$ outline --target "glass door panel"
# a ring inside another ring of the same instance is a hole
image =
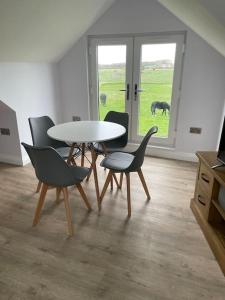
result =
[[[138,127],[138,135],[143,136],[146,134],[150,127],[155,125],[158,126],[159,130],[156,136],[163,138],[168,138],[169,130],[169,125],[171,102],[173,81],[175,56],[176,50],[176,44],[172,43],[170,44],[146,44],[141,46],[140,80],[139,86],[141,91],[139,95]]]
[[[89,63],[91,78],[90,94],[91,104],[91,117],[95,120],[103,120],[109,111],[128,112],[131,116],[131,99],[132,71],[133,43],[133,39],[128,37],[129,38],[101,38],[103,39],[94,38],[90,40],[89,53],[89,57],[90,65]]]
[[[180,89],[181,71],[182,59],[183,35],[172,36],[159,36],[148,37],[134,37],[134,55],[133,76],[134,98],[132,106],[132,136],[134,141],[140,141],[147,132],[153,126],[158,126],[158,133],[153,137],[151,142],[156,144],[173,145],[175,138],[178,101],[180,96]]]
[[[98,66],[97,64],[98,82],[98,96],[99,118],[100,120],[104,120],[105,117],[108,112],[111,111],[125,112],[125,100],[123,91],[125,91],[126,87],[126,53],[127,49],[126,45],[101,45],[97,47],[97,58]]]

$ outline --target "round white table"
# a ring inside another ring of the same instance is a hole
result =
[[[95,142],[103,143],[110,140],[117,138],[123,135],[127,131],[124,127],[118,124],[110,122],[102,121],[78,121],[76,122],[70,122],[57,125],[54,126],[47,131],[47,134],[52,138],[56,140],[63,141],[71,144],[70,154],[68,159],[68,163],[70,163],[72,158],[73,151],[77,144],[82,144],[82,160],[81,165],[85,164],[84,163],[84,148],[86,143],[89,143],[91,147],[91,151],[92,161],[91,163],[94,175],[96,194],[98,203],[98,207],[100,210],[100,197],[96,164],[97,156],[93,144]]]
[[[52,138],[57,140],[66,142],[71,143],[84,143],[103,142],[114,139],[123,135],[127,131],[124,127],[118,124],[110,122],[102,121],[79,121],[75,122],[70,122],[56,125],[49,129],[47,133]]]

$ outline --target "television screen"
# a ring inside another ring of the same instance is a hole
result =
[[[218,157],[217,155],[218,160],[219,160],[223,163],[225,164],[225,119],[224,119],[222,131],[220,141],[218,152]]]

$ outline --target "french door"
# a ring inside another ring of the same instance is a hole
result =
[[[183,35],[177,35],[142,36],[130,37],[108,38],[90,38],[89,43],[90,96],[90,101],[91,115],[92,119],[98,119],[103,120],[107,112],[111,110],[129,113],[130,118],[129,137],[130,141],[139,142],[151,127],[155,125],[159,128],[157,135],[150,141],[156,144],[173,145],[175,140],[177,112],[180,93],[180,86],[182,63],[184,39]]]

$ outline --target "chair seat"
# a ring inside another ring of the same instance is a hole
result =
[[[70,167],[71,171],[71,184],[68,185],[74,185],[74,184],[82,182],[87,175],[89,174],[90,170],[90,168],[76,166],[72,166]]]
[[[128,153],[120,152],[116,152],[106,156],[102,161],[101,164],[101,166],[115,171],[122,172],[129,168],[135,157],[134,155]]]
[[[58,147],[60,148],[55,148],[55,149],[60,156],[65,159],[69,157],[70,149],[72,148],[68,147]],[[77,148],[75,148],[73,152],[73,157],[74,155],[78,156],[80,154],[80,150]]]
[[[66,187],[74,185],[83,181],[90,171],[90,170],[91,169],[77,166],[69,166],[69,169],[66,175],[60,171],[55,173],[50,180],[43,181],[44,184],[61,187]]]
[[[116,143],[111,142],[113,143],[107,142],[109,143],[105,143],[105,146],[107,153],[117,152],[121,152],[122,150],[124,153],[124,148],[126,147],[121,146],[120,143],[118,143],[114,142]],[[100,154],[103,154],[104,152],[102,145],[98,143],[97,142],[94,146],[95,151]]]

